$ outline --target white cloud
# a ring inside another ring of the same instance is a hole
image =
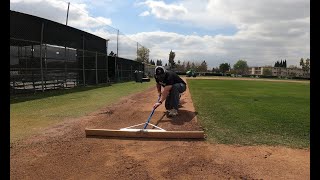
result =
[[[162,1],[158,1],[148,0],[143,3],[146,4],[151,9],[151,13],[157,17],[158,18],[163,19],[167,19],[174,18],[177,16],[179,16],[187,13],[187,9],[182,6],[181,4],[177,5],[173,4],[166,4]]]
[[[309,46],[308,42],[309,37],[306,38],[306,35],[293,38],[283,37],[285,38],[276,38],[257,35],[250,35],[250,31],[256,31],[250,29],[248,30],[241,31],[233,36],[225,36],[221,35],[213,36],[183,35],[170,32],[164,32],[160,31],[156,32],[147,32],[131,35],[130,37],[142,43],[151,50],[150,54],[150,58],[155,59],[162,59],[163,62],[167,62],[169,53],[171,49],[176,53],[175,60],[186,61],[190,61],[199,62],[205,60],[211,68],[217,66],[222,63],[227,62],[233,65],[237,60],[242,59],[246,60],[249,66],[269,65],[273,65],[275,61],[282,59],[286,59],[289,66],[290,64],[298,65],[300,57],[309,57],[310,46]]]
[[[209,30],[226,28],[232,26],[239,30],[234,35],[225,35],[222,31],[220,35],[212,36],[190,36],[161,32],[153,32],[136,35],[138,41],[145,42],[150,45],[152,54],[154,48],[154,53],[151,57],[160,57],[163,59],[168,59],[168,54],[172,48],[176,53],[176,58],[189,60],[204,59],[212,66],[217,66],[224,61],[234,63],[239,59],[246,59],[249,65],[273,65],[275,61],[282,59],[286,59],[288,64],[298,65],[300,57],[310,57],[310,2],[303,0],[266,0],[252,1],[230,0],[215,0],[201,1],[201,3],[197,0],[178,1],[167,4],[163,1],[156,1],[148,0],[143,3],[151,10],[151,14],[155,17],[170,22],[181,22],[185,25]],[[174,6],[178,6],[185,13],[176,13],[172,11],[167,15],[162,15]]]
[[[299,61],[301,57],[305,58],[310,57],[310,2],[303,0],[263,0],[255,1],[233,0],[206,0],[201,1],[195,0],[180,0],[168,4],[163,1],[158,1],[148,0],[141,3],[135,4],[136,9],[144,5],[147,9],[142,10],[140,16],[153,16],[157,19],[160,19],[162,24],[169,22],[178,26],[191,27],[207,30],[221,29],[230,27],[235,27],[238,31],[231,35],[225,35],[224,31],[219,34],[202,36],[192,30],[191,35],[184,35],[174,32],[175,28],[170,32],[159,31],[149,32],[142,32],[127,36],[150,49],[150,58],[155,59],[161,59],[166,63],[171,48],[176,54],[175,60],[188,61],[199,61],[206,60],[210,67],[219,66],[220,63],[228,62],[232,65],[239,59],[247,60],[249,66],[264,65],[273,65],[275,61],[286,58],[288,65],[299,65]],[[76,3],[71,4],[68,25],[83,29],[104,38],[109,39],[109,50],[116,50],[116,32],[111,29],[107,29],[105,25],[111,25],[111,19],[100,17],[92,17],[89,12],[90,8],[94,8],[91,3],[89,8],[84,2],[88,3],[90,0],[80,0]],[[10,9],[16,10],[35,15],[59,22],[64,24],[66,19],[67,2],[51,0],[11,0]],[[131,41],[121,36],[119,44],[119,55],[128,58],[135,55],[136,42]],[[161,29],[161,26],[155,28]]]
[[[10,0],[10,10],[12,10],[29,14],[37,16],[51,20],[57,22],[64,24],[66,23],[68,3],[63,1],[53,0]],[[99,27],[107,25],[111,25],[112,23],[111,19],[102,17],[93,17],[89,15],[88,8],[87,4],[79,3],[71,3],[69,9],[68,21],[68,25],[78,28],[90,27],[92,28]]]
[[[175,2],[171,4],[167,4],[163,1],[148,0],[143,3],[139,3],[146,6],[150,9],[152,15],[153,15],[157,18],[164,20],[171,21],[175,21],[186,22],[186,25],[199,27],[207,29],[215,29],[219,26],[228,26],[232,25],[230,21],[230,15],[226,13],[222,8],[223,6],[219,4],[219,6],[214,6],[214,8],[209,8],[210,2],[209,4],[205,3],[201,3],[197,0],[179,1]]]
[[[239,29],[245,28],[251,24],[257,24],[264,23],[267,21],[295,20],[296,19],[306,18],[310,16],[310,2],[303,0],[268,0],[250,1],[250,2],[242,0],[208,0],[204,1],[192,0],[178,0],[167,5],[164,1],[158,1],[148,0],[143,3],[139,3],[147,6],[151,10],[151,14],[160,19],[170,21],[181,21],[190,26],[194,27],[194,26],[207,29],[216,29],[224,27],[236,26]]]
[[[141,16],[149,16],[150,15],[149,11],[145,11],[140,14],[138,15]]]

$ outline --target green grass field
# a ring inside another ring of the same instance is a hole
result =
[[[10,96],[10,142],[29,136],[38,132],[44,128],[62,121],[68,118],[74,118],[82,116],[94,111],[102,107],[113,103],[117,101],[122,97],[135,93],[144,91],[146,89],[155,85],[154,79],[150,81],[152,82],[142,83],[131,82],[114,84],[111,86],[104,85],[88,87],[79,87],[67,90],[59,90],[31,95]]]
[[[189,79],[188,82],[194,105],[198,113],[198,117],[201,123],[205,128],[209,141],[228,144],[251,145],[278,145],[296,148],[309,148],[310,142],[310,84],[303,83],[283,82],[220,80],[207,80]]]

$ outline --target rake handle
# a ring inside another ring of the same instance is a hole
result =
[[[152,116],[154,113],[155,109],[154,107],[151,113],[148,118],[147,122],[145,124],[143,129],[147,129],[145,128],[147,127]],[[161,96],[160,97],[159,95],[157,103],[159,101]]]

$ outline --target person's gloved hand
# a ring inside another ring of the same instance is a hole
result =
[[[153,108],[155,109],[161,105],[163,103],[160,102],[158,102],[154,104]]]

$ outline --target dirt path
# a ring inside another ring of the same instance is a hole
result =
[[[42,134],[11,144],[10,150],[10,179],[132,179],[234,179],[310,179],[310,150],[305,150],[263,146],[235,146],[216,144],[211,144],[205,141],[195,141],[128,139],[116,139],[86,138],[84,128],[100,128],[117,129],[145,122],[148,117],[157,98],[155,87],[144,92],[124,99],[117,104],[100,110],[80,119],[72,119],[58,125],[45,130]],[[180,116],[171,120],[163,115],[164,107],[160,106],[153,116],[150,122],[168,130],[202,130],[198,123],[190,95],[188,90],[182,96],[182,107],[179,112]]]

